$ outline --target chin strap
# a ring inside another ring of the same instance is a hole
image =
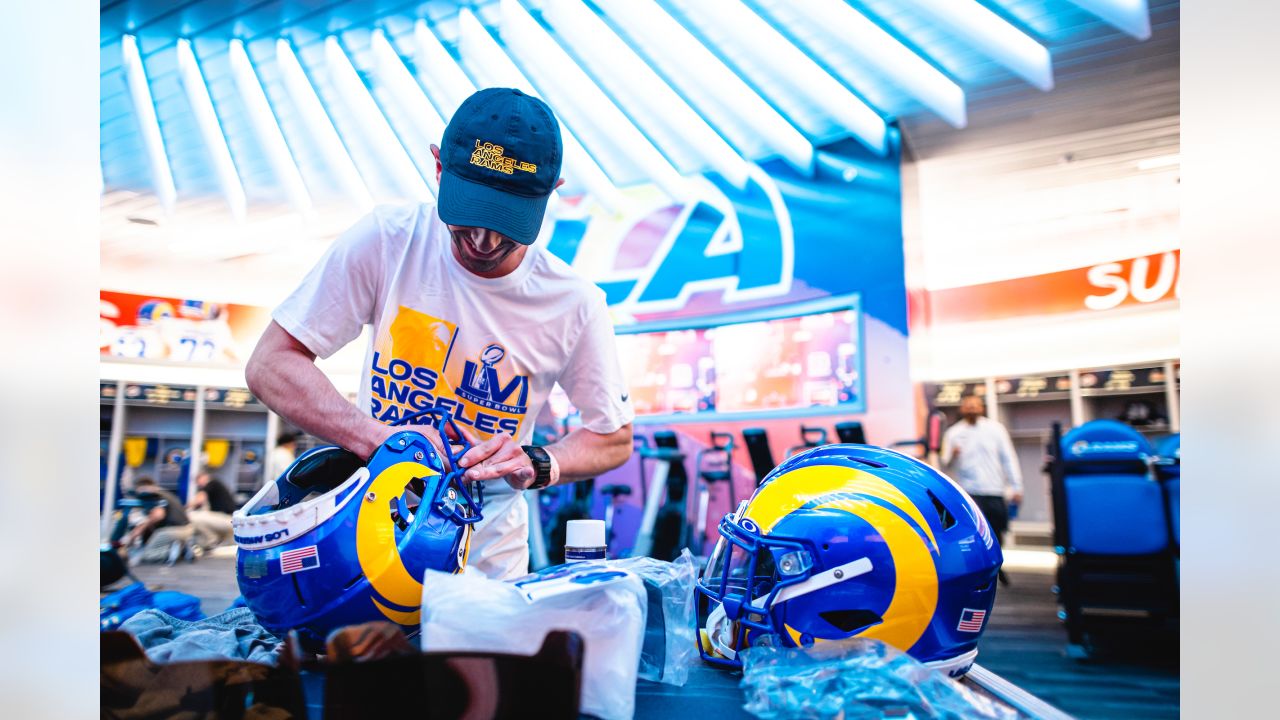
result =
[[[811,576],[803,582],[781,588],[775,596],[773,602],[775,604],[796,598],[871,572],[874,566],[869,558],[864,557],[851,562]],[[731,660],[736,659],[736,649],[730,645],[737,637],[737,623],[730,620],[727,616],[723,603],[717,603],[709,614],[705,628],[707,640],[715,652]],[[750,604],[760,607],[769,598],[765,596],[753,600]]]
[[[973,666],[979,651],[975,648],[956,657],[924,663],[926,667],[946,674],[950,677],[956,678],[968,672]]]
[[[705,628],[705,637],[714,652],[730,660],[736,660],[736,650],[721,640],[726,631],[731,637],[735,632],[736,623],[729,621],[726,615],[722,604],[717,604],[714,610],[710,612]]]

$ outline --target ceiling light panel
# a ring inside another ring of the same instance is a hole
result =
[[[595,13],[580,0],[550,0],[544,5],[542,16],[555,30],[558,41],[576,57],[580,64],[672,161],[685,172],[716,171],[736,187],[744,187],[747,177],[747,163],[698,113]],[[591,62],[592,58],[609,58],[609,62]]]
[[[698,39],[653,0],[593,0],[614,30],[630,44],[710,123],[746,158],[756,160],[779,155],[799,171],[808,174],[813,170],[813,148],[809,140]]]
[[[762,96],[816,144],[823,144],[851,134],[873,151],[883,154],[886,150],[886,123],[877,113],[771,25],[739,0],[666,0],[686,22],[694,26],[704,41]]]

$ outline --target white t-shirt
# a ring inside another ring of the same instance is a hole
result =
[[[1011,492],[1022,492],[1021,472],[1011,439],[1003,425],[986,417],[979,417],[973,425],[963,420],[950,426],[944,434],[941,452],[941,461],[953,478],[971,495],[1004,496],[1006,483]]]
[[[319,357],[326,358],[356,338],[366,324],[373,328],[358,399],[359,406],[389,424],[410,412],[432,407],[447,407],[457,422],[483,440],[503,431],[521,444],[528,444],[536,417],[557,382],[581,412],[583,428],[602,435],[614,432],[635,419],[618,359],[616,341],[602,291],[544,249],[542,241],[530,247],[518,268],[504,277],[489,279],[470,274],[452,255],[450,233],[431,204],[378,207],[340,237],[292,295],[273,311],[273,319]],[[527,507],[503,481],[486,482],[484,517],[473,540],[470,562],[491,576],[508,577],[527,572]]]

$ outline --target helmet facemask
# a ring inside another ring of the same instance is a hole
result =
[[[767,644],[787,635],[777,607],[783,603],[872,571],[871,561],[865,557],[825,571],[820,565],[817,549],[810,540],[763,533],[751,518],[744,516],[748,501],[743,501],[736,512],[726,516],[719,526],[721,538],[711,556],[696,590],[712,604],[705,630],[708,647],[702,646],[703,638],[699,633],[700,650],[705,661],[739,667],[736,653],[751,644]]]

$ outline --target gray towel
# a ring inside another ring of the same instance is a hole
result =
[[[162,663],[197,660],[245,660],[275,666],[283,642],[262,627],[248,608],[239,607],[199,621],[184,621],[154,609],[143,611],[123,623],[120,629],[128,632],[134,636],[152,661]]]

